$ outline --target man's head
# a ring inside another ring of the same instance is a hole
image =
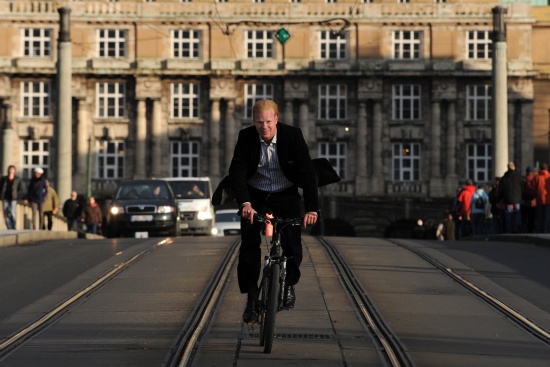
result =
[[[34,172],[35,177],[41,177],[44,172],[42,168],[38,167],[36,167],[33,172]]]
[[[508,169],[512,171],[514,171],[516,169],[515,164],[514,162],[509,162],[508,165]]]
[[[71,194],[71,198],[72,200],[76,200],[78,195],[76,191],[72,191]]]
[[[8,175],[14,175],[16,171],[16,169],[14,165],[10,165],[8,168]]]
[[[271,100],[264,99],[256,102],[253,108],[253,122],[257,132],[263,140],[267,142],[271,142],[276,133],[277,129],[278,115],[278,107],[276,103]]]

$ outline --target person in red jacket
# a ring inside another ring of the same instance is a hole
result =
[[[548,163],[542,163],[538,174],[535,179],[536,185],[536,193],[535,197],[537,206],[536,213],[536,225],[535,231],[539,233],[548,233],[550,229],[550,174],[548,170]]]
[[[460,207],[459,212],[459,224],[458,237],[459,239],[470,234],[470,218],[471,200],[476,190],[472,180],[468,179],[465,185],[459,195],[457,201]]]

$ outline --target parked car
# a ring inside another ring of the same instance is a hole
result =
[[[166,181],[153,179],[142,179],[138,180],[125,180],[120,182],[113,200],[108,210],[106,223],[107,223],[108,236],[113,237],[133,235],[137,232],[144,232],[156,234],[166,233],[172,236],[180,236],[180,217],[174,193]]]
[[[181,177],[177,178],[163,178],[171,187],[174,193],[180,214],[180,228],[182,234],[195,234],[212,235],[214,224],[214,208],[211,202],[211,183],[209,177]]]
[[[215,212],[215,226],[214,235],[219,236],[240,235],[240,218],[237,214],[238,210],[236,209],[223,209]]]

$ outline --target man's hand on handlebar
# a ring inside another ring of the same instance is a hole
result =
[[[250,203],[245,203],[242,208],[241,212],[241,216],[244,218],[248,218],[251,225],[254,221],[254,216],[257,212],[252,207]]]
[[[318,216],[319,215],[315,212],[306,212],[304,216],[303,223],[303,227],[305,228],[309,225],[313,225],[317,222]]]

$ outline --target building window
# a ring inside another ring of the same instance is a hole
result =
[[[126,37],[127,31],[120,29],[109,29],[105,30],[98,30],[98,43],[99,57],[104,58],[122,58],[126,57]]]
[[[290,0],[290,3],[301,3],[301,0]]]
[[[125,109],[125,89],[126,85],[123,83],[113,82],[115,83],[108,82],[103,83],[96,83],[96,93],[97,103],[96,116],[99,118],[123,118],[126,116]]]
[[[48,82],[21,82],[21,109],[23,117],[51,117],[51,84]]]
[[[171,108],[172,114],[172,118],[199,118],[199,99],[200,85],[195,83],[171,83],[171,98],[172,104]]]
[[[491,116],[491,95],[492,93],[490,85],[468,85],[467,88],[466,104],[467,114],[467,120],[472,121],[485,121],[490,120]]]
[[[50,144],[49,140],[40,139],[42,140],[24,140],[21,142],[22,160],[21,169],[23,178],[28,179],[32,178],[34,168],[41,167],[44,171],[44,176],[49,177],[48,170],[49,172],[49,150]]]
[[[335,0],[326,0],[326,3],[336,3],[339,1]]]
[[[244,97],[245,102],[244,111],[244,118],[251,119],[252,117],[252,109],[255,103],[260,100],[265,99],[273,99],[273,84],[245,84]]]
[[[200,31],[194,30],[172,30],[172,56],[175,58],[181,58],[194,59],[199,58],[200,54]]]
[[[398,3],[410,3],[410,0],[397,0]]]
[[[421,86],[417,85],[394,85],[392,91],[393,96],[392,97],[393,106],[392,108],[394,120],[416,120],[420,119]]]
[[[199,177],[200,151],[200,143],[196,141],[172,141],[170,149],[170,167],[171,177]]]
[[[273,31],[257,30],[251,31],[246,31],[246,38],[247,58],[273,58]]]
[[[35,28],[29,29],[23,29],[23,55],[31,57],[51,57],[51,29]]]
[[[422,32],[418,31],[393,31],[393,47],[394,53],[393,55],[394,59],[420,59],[421,55],[421,40]]]
[[[96,178],[101,179],[119,179],[124,178],[125,143],[121,140],[97,140],[97,163]]]
[[[347,86],[344,84],[325,84],[319,86],[319,104],[318,102],[319,109],[318,113],[319,119],[330,120],[341,120],[347,118]]]
[[[320,31],[320,59],[345,59],[347,56],[347,43],[346,36],[344,33],[341,37],[339,32],[327,31]]]
[[[393,168],[393,181],[419,181],[420,177],[420,144],[416,143],[393,143],[393,152],[392,156]]]
[[[467,31],[467,42],[468,54],[467,58],[470,59],[487,60],[492,58],[492,42],[490,39],[489,31]]]
[[[492,173],[491,144],[487,143],[479,143],[477,144],[471,143],[466,146],[467,151],[466,157],[467,163],[468,177],[476,182],[491,182],[493,177]]]
[[[342,180],[345,180],[347,177],[347,143],[343,142],[319,142],[318,149],[318,156],[321,158],[326,158],[331,164]]]

